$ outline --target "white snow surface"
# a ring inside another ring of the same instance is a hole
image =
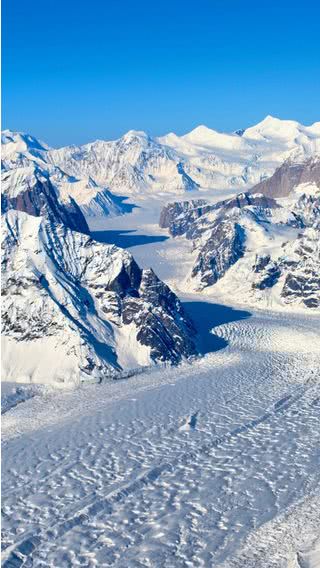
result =
[[[111,191],[124,196],[140,196],[144,195],[181,194],[192,191],[240,190],[247,189],[269,176],[288,158],[303,159],[320,152],[320,121],[306,127],[293,120],[282,120],[268,115],[263,121],[245,130],[242,135],[234,133],[222,133],[201,125],[189,133],[179,137],[173,133],[159,137],[152,137],[142,131],[131,130],[115,141],[99,140],[79,146],[73,145],[57,149],[49,148],[28,135],[9,131],[3,133],[3,158],[6,169],[29,162],[45,162],[48,168],[52,167],[59,168],[66,175],[77,180],[89,180],[101,189],[108,187]],[[65,186],[64,191],[69,192],[81,203],[85,192],[70,181],[71,187]],[[87,186],[85,191],[90,192]]]
[[[195,301],[193,297],[185,299],[194,303],[193,312],[199,321],[209,322],[215,334],[227,342],[226,347],[190,364],[185,363],[178,368],[156,369],[124,380],[60,391],[47,387],[37,387],[37,391],[5,412],[2,423],[3,443],[3,566],[155,567],[286,568],[317,567],[319,560],[318,539],[320,522],[319,380],[320,368],[319,318],[257,311],[251,315],[222,306]],[[6,393],[14,386],[8,385]]]

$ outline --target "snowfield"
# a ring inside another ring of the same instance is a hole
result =
[[[7,410],[3,416],[4,459],[3,464],[3,566],[98,566],[167,567],[198,566],[267,568],[318,566],[320,509],[319,479],[320,475],[319,373],[320,367],[319,316],[283,315],[270,312],[247,312],[214,305],[190,303],[192,315],[200,319],[205,312],[224,348],[213,352],[218,340],[207,334],[205,345],[207,353],[203,358],[176,368],[154,369],[128,379],[66,390],[38,387],[33,396]]]

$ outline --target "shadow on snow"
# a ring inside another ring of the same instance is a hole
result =
[[[92,231],[91,234],[92,238],[96,241],[107,244],[113,244],[117,246],[122,248],[126,248],[158,242],[161,242],[168,239],[169,237],[161,235],[146,235],[134,234],[137,232],[134,230],[108,230],[106,231]]]
[[[201,301],[195,301],[193,302],[184,302],[183,306],[185,310],[190,316],[193,321],[198,332],[199,338],[198,346],[201,353],[204,354],[222,349],[228,345],[227,341],[211,332],[211,330],[220,325],[249,318],[252,314],[248,311],[235,309],[224,305]]]

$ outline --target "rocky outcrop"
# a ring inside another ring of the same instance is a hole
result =
[[[159,222],[159,226],[163,228],[167,228],[172,236],[186,235],[187,238],[192,239],[200,236],[204,229],[211,224],[206,217],[208,213],[212,213],[216,218],[222,218],[234,210],[240,210],[250,207],[253,214],[262,215],[270,215],[271,210],[281,208],[276,201],[261,194],[252,195],[251,193],[240,193],[235,197],[212,204],[205,200],[195,200],[170,203],[162,209]]]
[[[198,254],[192,270],[191,277],[197,280],[197,288],[201,289],[214,284],[245,254],[246,242],[246,229],[241,223],[242,214],[249,215],[254,219],[262,219],[267,223],[272,211],[280,207],[274,199],[266,197],[260,194],[241,193],[234,198],[211,204],[203,200],[196,200],[188,202],[175,202],[163,208],[160,218],[160,226],[169,229],[171,236],[185,235],[187,239],[193,240],[195,249]]]
[[[171,235],[175,237],[181,235],[186,234],[195,220],[199,219],[203,214],[209,211],[212,207],[204,200],[192,200],[190,201],[176,202],[170,203],[161,210],[159,225],[162,228],[168,228]]]
[[[156,361],[167,361],[178,362],[183,357],[188,357],[196,352],[193,340],[195,333],[195,329],[192,322],[186,315],[179,300],[166,284],[160,281],[151,269],[142,271],[141,283],[137,295],[126,299],[123,306],[123,319],[124,323],[134,322],[138,330],[137,340],[150,348],[151,358]]]
[[[24,212],[34,216],[47,216],[51,221],[63,224],[70,229],[89,234],[89,228],[85,218],[80,208],[71,196],[66,203],[62,202],[57,191],[51,182],[49,176],[38,168],[35,168],[30,185],[29,183],[20,191],[13,195],[8,190],[1,194],[1,212],[4,213],[11,209]],[[3,174],[3,184],[10,187],[10,181],[11,171]]]
[[[320,231],[315,229],[307,229],[291,244],[286,247],[287,256],[283,257],[282,262],[282,267],[286,272],[284,284],[281,292],[281,296],[285,303],[290,304],[301,302],[308,308],[320,308]]]
[[[190,276],[192,287],[199,290],[215,285],[215,291],[220,294],[229,294],[231,299],[249,303],[258,303],[269,307],[273,305],[291,305],[313,308],[319,308],[320,284],[319,280],[320,268],[319,248],[320,238],[320,194],[313,185],[298,186],[307,192],[309,186],[310,193],[298,193],[286,201],[277,202],[274,198],[258,194],[243,193],[231,199],[212,204],[201,201],[183,202],[176,202],[165,207],[161,214],[160,225],[167,228],[172,236],[184,235],[188,239],[192,240],[192,249],[196,256]]]
[[[294,204],[291,210],[293,218],[289,222],[291,225],[302,229],[307,228],[311,228],[320,229],[320,189],[318,194],[310,195],[303,193],[299,198]]]
[[[95,242],[89,237],[54,222],[49,218],[33,217],[23,212],[11,210],[4,217],[4,233],[2,262],[3,276],[3,308],[4,376],[9,379],[19,372],[17,365],[25,358],[24,374],[34,381],[79,380],[100,380],[107,376],[117,376],[122,368],[128,368],[127,361],[136,366],[162,362],[177,363],[183,358],[196,354],[195,340],[196,330],[174,293],[149,270],[141,270],[132,257],[127,251]]]
[[[89,229],[86,220],[98,216],[119,215],[132,211],[133,205],[123,203],[124,197],[116,197],[105,187],[100,187],[91,177],[77,177],[68,175],[59,167],[50,162],[48,147],[27,135],[7,131],[2,137],[2,212],[12,209],[20,210],[36,216],[43,215],[50,216],[53,221],[64,224],[70,228],[78,231],[88,233]]]
[[[199,289],[215,284],[219,279],[223,277],[227,270],[243,256],[245,251],[245,231],[241,225],[230,220],[220,220],[214,223],[209,235],[207,235],[203,245],[201,247],[199,253],[192,270],[192,277],[199,276]]]
[[[259,183],[252,188],[252,193],[261,193],[267,196],[276,198],[289,196],[296,186],[306,183],[316,183],[320,189],[320,156],[313,156],[302,162],[295,162],[293,158],[286,161],[278,168],[276,170],[272,176]]]
[[[272,288],[278,281],[281,275],[281,270],[277,262],[272,261],[270,254],[262,255],[256,255],[256,261],[253,267],[253,272],[257,274],[257,278],[253,284],[253,288],[261,290],[265,290],[267,288]]]

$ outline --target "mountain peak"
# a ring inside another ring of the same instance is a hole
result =
[[[140,130],[130,130],[122,136],[122,140],[123,140],[128,143],[135,139],[138,139],[147,140],[150,138],[148,134],[144,131]]]
[[[205,125],[201,124],[202,125],[199,125],[195,128],[185,135],[183,137],[187,137],[194,136],[192,137],[205,136],[214,134],[218,133],[215,130],[211,129]]]
[[[48,150],[49,146],[29,134],[21,132],[13,131],[9,129],[4,129],[1,134],[1,141],[2,145],[12,144],[16,144],[16,151],[27,150]]]
[[[268,138],[285,139],[290,139],[295,137],[303,128],[297,121],[291,120],[287,120],[278,118],[271,115],[267,115],[262,121],[253,126],[246,129],[244,135],[247,138],[259,138],[264,137]]]

